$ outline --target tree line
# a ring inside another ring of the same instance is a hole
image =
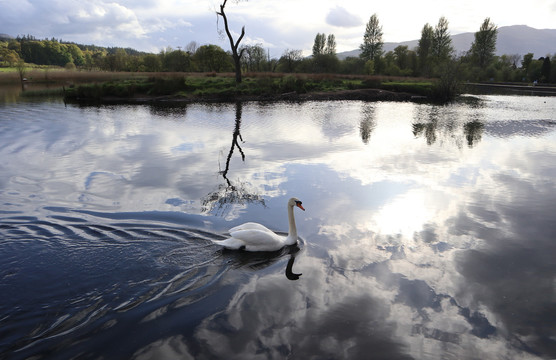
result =
[[[434,27],[427,23],[423,26],[418,44],[414,50],[402,45],[398,46],[392,51],[383,53],[382,28],[379,23],[378,17],[374,13],[368,21],[362,43],[360,47],[361,52],[358,59],[348,59],[344,61],[360,62],[356,71],[372,74],[403,76],[442,77],[448,69],[457,72],[457,76],[460,80],[475,81],[482,81],[489,80],[507,82],[537,81],[547,83],[556,83],[556,68],[551,72],[552,64],[556,62],[556,54],[552,56],[548,55],[535,59],[531,52],[523,56],[517,55],[508,55],[496,56],[497,27],[488,17],[484,20],[479,29],[474,35],[474,39],[469,50],[461,54],[455,53],[449,31],[449,21],[442,16]]]
[[[360,56],[339,60],[336,53],[336,40],[334,34],[316,33],[311,57],[304,56],[302,50],[288,49],[278,58],[271,58],[268,51],[260,44],[240,46],[239,39],[230,43],[236,47],[236,56],[216,45],[200,45],[193,41],[182,48],[174,49],[169,47],[156,54],[141,52],[128,48],[109,48],[65,42],[53,38],[40,40],[29,35],[12,39],[0,40],[0,65],[13,66],[21,61],[38,65],[65,67],[71,69],[142,72],[233,72],[238,64],[243,72],[319,73],[358,74],[417,77],[441,77],[448,71],[455,72],[459,80],[470,81],[480,81],[489,80],[509,82],[527,82],[556,83],[556,71],[551,64],[556,63],[556,55],[536,58],[531,54],[495,56],[497,28],[488,17],[481,25],[469,50],[461,54],[456,54],[451,42],[448,20],[442,16],[434,27],[429,24],[423,26],[417,48],[411,49],[401,44],[392,51],[383,52],[383,33],[378,17],[374,13],[367,22],[360,49]]]

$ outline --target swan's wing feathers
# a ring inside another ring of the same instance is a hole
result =
[[[249,229],[245,230],[241,230],[235,231],[231,233],[232,237],[239,240],[243,242],[247,250],[253,250],[257,249],[262,250],[266,250],[279,249],[284,245],[284,241],[281,236],[277,235],[272,232],[265,231],[254,229]]]
[[[248,251],[273,251],[279,249],[284,246],[285,238],[276,234],[264,226],[260,224],[252,222],[248,222],[233,228],[229,230],[231,237],[227,239],[220,241],[213,240],[214,243],[230,249],[244,249]]]
[[[250,222],[246,222],[248,223],[245,223],[229,229],[229,233],[236,232],[242,230],[259,230],[263,231],[272,232],[271,230],[264,226],[258,223]]]
[[[241,248],[245,246],[244,242],[238,239],[232,237],[224,240],[211,240],[212,242],[216,244],[224,247],[228,249],[232,249],[236,250]]]

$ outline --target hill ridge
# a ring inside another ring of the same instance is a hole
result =
[[[556,29],[538,29],[525,25],[513,25],[509,26],[503,26],[498,28],[498,34],[496,51],[496,55],[509,55],[518,54],[522,56],[528,53],[533,53],[535,58],[556,54]],[[474,32],[468,32],[451,35],[453,47],[458,55],[468,51],[474,39]],[[399,42],[385,42],[383,49],[386,52],[394,50],[397,46],[402,45],[408,46],[411,51],[418,46],[418,39],[414,40]],[[338,59],[344,59],[349,56],[358,56],[360,51],[359,49],[348,51],[337,53]]]

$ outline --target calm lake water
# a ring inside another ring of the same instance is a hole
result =
[[[556,97],[466,96],[448,106],[407,103],[327,102],[166,106],[116,106],[82,107],[55,100],[23,101],[0,105],[0,358],[13,359],[416,359],[556,359]],[[256,221],[278,231],[287,231],[286,202],[292,195],[301,199],[306,211],[295,211],[301,243],[274,253],[224,251],[210,241],[225,238],[226,229],[246,221]]]

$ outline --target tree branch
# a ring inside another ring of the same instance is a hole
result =
[[[217,16],[221,16],[224,21],[224,26],[226,34],[228,37],[230,45],[232,51],[232,55],[236,69],[236,83],[241,83],[241,70],[240,59],[243,54],[243,48],[238,55],[238,49],[239,45],[245,34],[245,26],[242,27],[241,33],[239,37],[235,43],[232,35],[230,31],[227,18],[224,10],[227,2],[227,0],[224,0],[220,7],[220,12],[216,12]]]

